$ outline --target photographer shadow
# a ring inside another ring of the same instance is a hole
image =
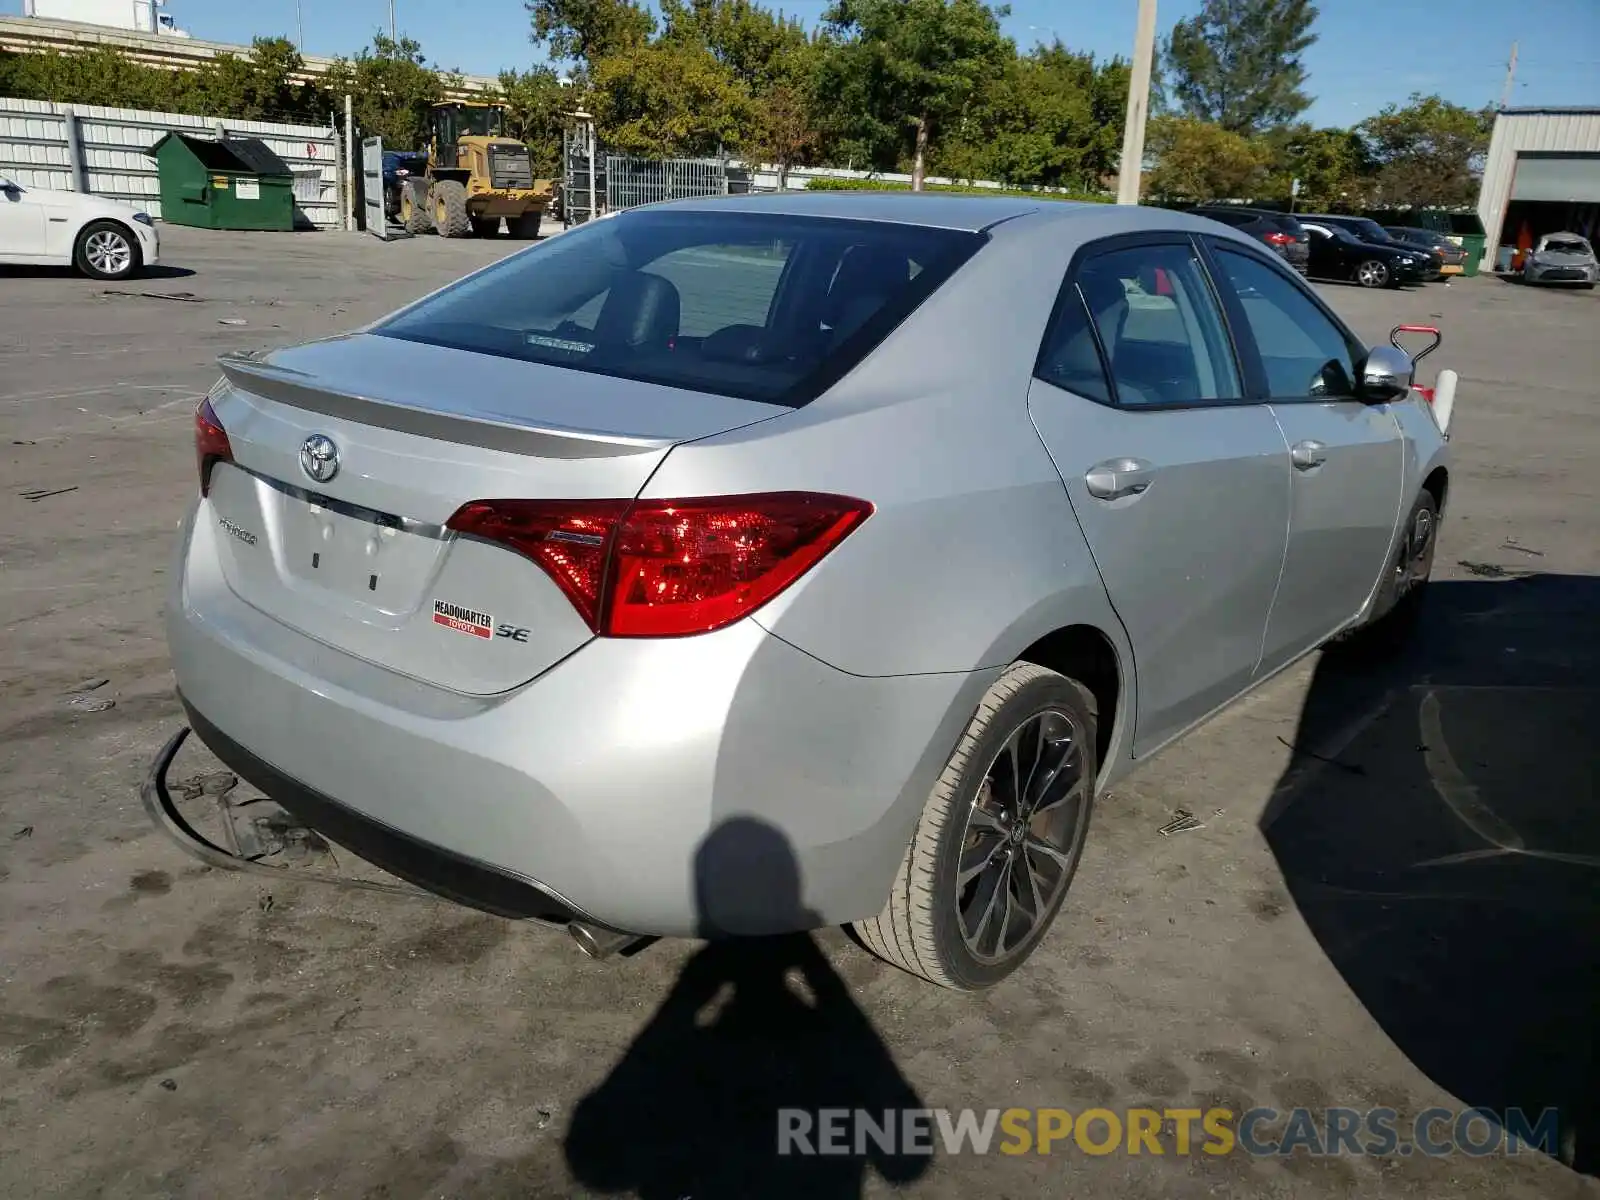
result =
[[[807,928],[818,924],[802,907],[798,864],[783,834],[761,821],[737,817],[718,826],[701,846],[696,858],[696,890],[703,935],[711,939],[688,963],[665,1000],[602,1084],[579,1103],[563,1146],[572,1175],[582,1185],[602,1192],[632,1194],[643,1200],[854,1199],[861,1196],[869,1169],[893,1183],[908,1183],[929,1168],[929,1156],[884,1151],[870,1139],[845,1154],[780,1153],[780,1111],[796,1110],[813,1146],[818,1145],[817,1114],[820,1109],[866,1110],[880,1121],[885,1110],[918,1109],[921,1101],[811,935],[737,937],[754,915],[769,927]]]
[[[1531,1128],[1546,1109],[1558,1110],[1555,1156],[1581,1173],[1600,1174],[1600,702],[1600,578],[1530,574],[1510,581],[1435,581],[1414,636],[1402,651],[1323,654],[1304,703],[1292,761],[1260,824],[1302,916],[1355,995],[1410,1061],[1466,1106],[1522,1111]]]

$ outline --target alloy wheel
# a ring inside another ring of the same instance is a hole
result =
[[[1358,268],[1357,278],[1362,285],[1368,287],[1380,287],[1386,284],[1388,277],[1388,269],[1382,264],[1371,260],[1360,264]]]
[[[127,270],[132,262],[132,249],[125,237],[111,230],[101,230],[92,234],[85,243],[84,255],[96,272],[106,275],[115,275]]]
[[[1401,599],[1426,578],[1428,571],[1429,553],[1434,532],[1434,518],[1431,509],[1422,505],[1416,511],[1407,529],[1396,563],[1396,597]]]
[[[988,768],[967,815],[955,882],[957,922],[968,951],[983,964],[1000,963],[1029,946],[1069,883],[1082,849],[1092,780],[1084,770],[1087,734],[1072,713],[1051,707],[1027,718],[1014,729]]]

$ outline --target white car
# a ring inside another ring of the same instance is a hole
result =
[[[159,235],[149,214],[130,204],[79,193],[24,188],[0,175],[0,264],[75,266],[86,275],[103,280],[121,280],[159,262]]]

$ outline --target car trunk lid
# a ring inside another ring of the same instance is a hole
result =
[[[593,633],[543,569],[513,551],[445,528],[461,505],[484,498],[627,499],[637,494],[672,446],[782,414],[784,408],[363,333],[262,356],[242,355],[222,359],[225,382],[212,392],[211,405],[228,436],[234,461],[214,468],[207,502],[218,527],[222,573],[238,597],[309,638],[417,679],[465,693],[492,694],[521,685],[582,645]]]

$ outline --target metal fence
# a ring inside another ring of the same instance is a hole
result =
[[[606,155],[606,202],[609,209],[624,209],[666,200],[724,195],[729,192],[727,162],[720,159],[684,159],[654,160],[617,155]]]
[[[866,180],[910,186],[911,175],[839,168],[793,167],[783,170],[772,164],[747,163],[729,158],[656,160],[602,153],[603,148],[591,146],[585,129],[568,129],[563,142],[562,219],[566,225],[578,224],[603,213],[666,200],[806,189],[811,180]],[[951,185],[990,190],[1004,190],[1006,185],[993,181],[930,177],[925,181],[932,186]],[[590,212],[589,176],[591,160],[594,165],[594,212]],[[1062,189],[1040,189],[1041,195]]]
[[[0,173],[23,186],[43,190],[78,191],[134,203],[160,217],[159,186],[156,163],[145,152],[167,132],[259,137],[291,168],[298,213],[308,225],[329,229],[343,225],[339,193],[339,144],[334,128],[246,121],[92,106],[66,106],[40,101],[0,98]]]

